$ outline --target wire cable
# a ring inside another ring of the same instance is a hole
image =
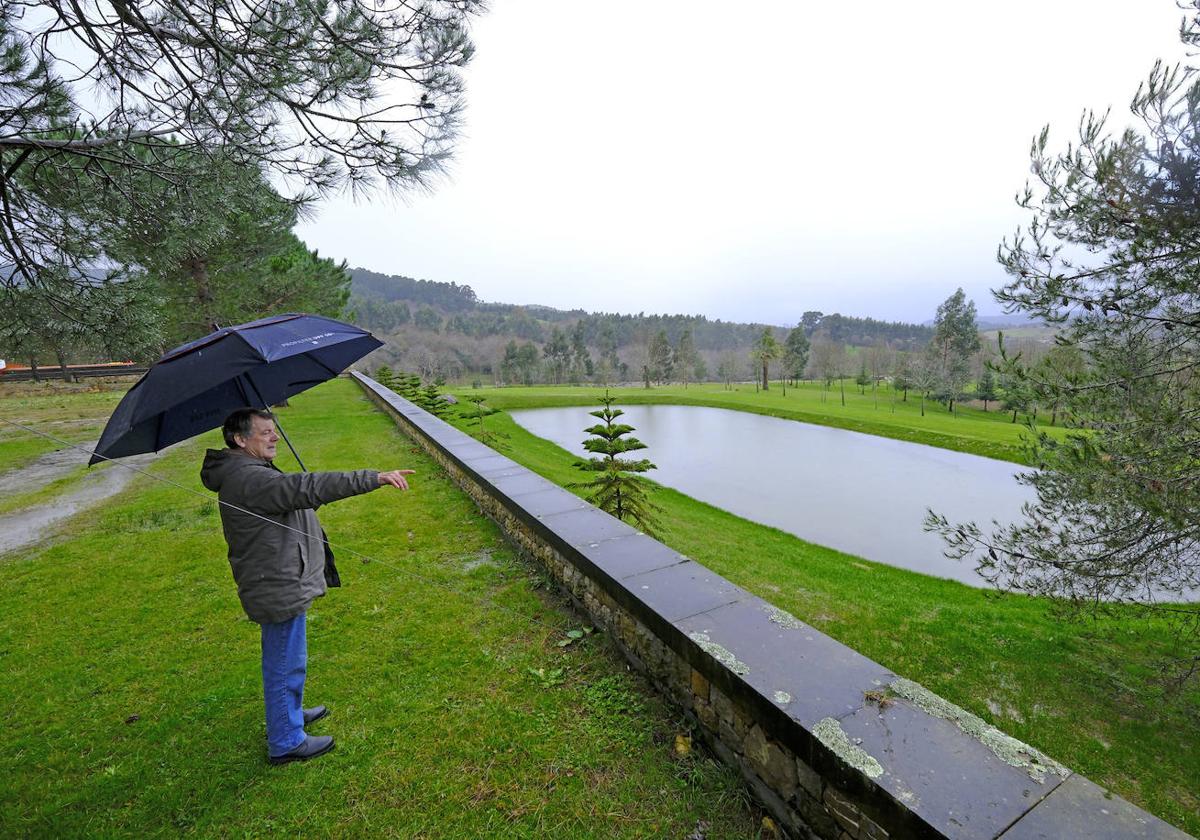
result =
[[[428,577],[404,568],[392,562],[381,560],[349,547],[323,538],[322,542],[330,547],[360,559],[366,564],[374,563],[464,599],[522,619],[532,624],[545,628],[558,635],[566,636],[567,631],[544,622],[485,597],[466,593]],[[211,502],[213,498],[209,495],[165,477],[100,454],[84,446],[67,441],[52,434],[0,417],[0,422],[101,459],[124,469],[150,478]],[[286,530],[308,537],[307,532],[284,524],[269,517],[216,498],[217,504],[264,521]]]

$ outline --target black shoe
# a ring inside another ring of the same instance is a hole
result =
[[[325,705],[320,705],[315,707],[303,710],[303,723],[306,726],[329,715],[329,711]]]
[[[319,756],[331,751],[334,747],[334,739],[330,736],[307,736],[305,741],[297,747],[282,755],[269,757],[269,762],[274,765],[278,765],[296,761],[305,761]]]

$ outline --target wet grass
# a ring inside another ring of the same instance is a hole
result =
[[[89,379],[74,385],[55,381],[10,383],[0,382],[0,473],[28,464],[43,454],[62,448],[63,444],[29,433],[9,424],[16,423],[46,432],[71,443],[97,439],[104,425],[124,393],[135,380],[131,378]]]
[[[719,384],[679,385],[609,389],[621,404],[660,404],[693,405],[734,409],[855,431],[1020,463],[1028,461],[1021,442],[1026,429],[1023,415],[1014,425],[1011,413],[999,412],[994,402],[989,412],[972,406],[959,406],[953,415],[943,406],[928,400],[922,417],[919,397],[911,392],[906,400],[886,387],[860,394],[858,387],[847,381],[844,407],[838,385],[826,392],[821,383],[803,382],[797,387],[788,387],[785,395],[779,382],[773,382],[769,391],[756,391],[753,383],[739,383],[730,390]],[[596,404],[597,392],[604,390],[595,386],[538,386],[458,390],[459,395],[484,395],[488,405],[504,410]],[[1065,433],[1061,426],[1047,429],[1056,436]]]
[[[1173,824],[1200,836],[1200,687],[1172,693],[1154,664],[1167,657],[1184,655],[1165,624],[1140,620],[1132,613],[1103,622],[1066,620],[1045,600],[984,590],[883,565],[808,543],[782,531],[753,523],[667,488],[658,488],[652,497],[662,507],[661,540],[894,671],[925,686]],[[502,452],[562,486],[581,480],[574,455],[525,431],[503,412],[485,418],[485,428],[497,435]],[[595,393],[594,388],[560,396],[507,388],[488,399],[492,405],[571,404]],[[459,427],[476,434],[475,420],[457,420]],[[734,399],[753,399],[753,392]]]
[[[0,755],[0,836],[381,836],[457,838],[500,837],[685,837],[703,820],[710,838],[755,836],[760,822],[734,775],[698,753],[676,758],[671,745],[682,724],[614,654],[603,634],[560,648],[563,631],[581,626],[535,571],[516,559],[493,525],[347,381],[335,381],[293,400],[284,421],[311,469],[412,467],[418,471],[409,494],[383,490],[322,508],[321,518],[333,540],[377,559],[367,565],[344,549],[338,558],[345,586],[316,603],[310,613],[308,702],[329,704],[333,714],[312,731],[337,735],[338,750],[315,762],[275,768],[266,764],[258,663],[258,630],[240,611],[227,565],[216,506],[197,480],[202,448],[219,442],[216,433],[169,453],[150,468],[181,488],[140,477],[103,506],[74,518],[52,544],[0,557],[5,584],[0,590],[0,710],[6,725]]]

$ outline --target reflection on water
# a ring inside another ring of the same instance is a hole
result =
[[[969,564],[944,558],[940,538],[921,529],[926,509],[931,508],[955,521],[974,520],[984,525],[995,519],[1003,524],[1019,519],[1021,504],[1035,498],[1032,490],[1014,481],[1020,465],[870,435],[724,409],[687,406],[652,405],[624,407],[625,419],[637,430],[632,434],[650,446],[641,452],[659,467],[647,475],[660,483],[745,518],[782,529],[809,541],[887,564],[976,585],[985,585]],[[574,453],[583,454],[584,428],[597,422],[585,407],[513,411],[512,416],[523,428]]]

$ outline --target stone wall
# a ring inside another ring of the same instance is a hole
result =
[[[790,836],[866,840],[903,837],[1005,838],[1179,838],[1187,836],[911,681],[905,679],[596,508],[417,407],[360,373],[353,374],[368,394],[394,417],[401,428],[435,459],[521,551],[544,567],[568,596],[616,641],[629,660],[686,713],[720,759],[738,768],[759,800]]]

